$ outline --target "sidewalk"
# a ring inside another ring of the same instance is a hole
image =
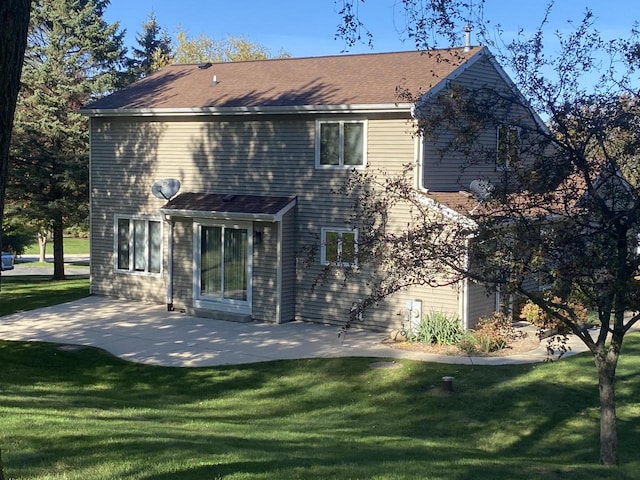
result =
[[[435,355],[395,349],[382,344],[386,334],[361,330],[350,330],[344,339],[338,337],[339,327],[299,322],[282,324],[254,323],[238,323],[194,317],[178,312],[169,312],[162,306],[94,296],[64,304],[0,317],[0,339],[19,341],[38,341],[98,347],[128,361],[164,366],[195,367],[241,364],[284,359],[349,357],[371,357],[391,359],[406,359],[453,364],[484,365],[518,364],[544,361],[547,355],[543,344],[536,350],[522,355],[507,357],[480,357]],[[565,357],[586,350],[578,339],[571,339],[571,350]]]

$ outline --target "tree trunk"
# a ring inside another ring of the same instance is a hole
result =
[[[8,174],[8,166],[10,141],[17,96],[19,91],[24,54],[26,47],[28,26],[29,22],[31,0],[0,0],[0,7],[0,252],[2,248],[2,224],[4,212],[5,193]]]
[[[53,223],[53,229],[52,227],[53,237],[54,270],[53,280],[65,280],[64,263],[63,234],[63,228],[62,215],[57,213],[56,214]]]
[[[5,480],[4,471],[4,466],[2,460],[2,452],[0,448],[0,480]]]
[[[612,345],[608,348],[602,347],[601,351],[596,354],[595,361],[598,373],[599,387],[600,411],[600,464],[613,466],[618,465],[618,448],[615,393],[615,375],[619,353],[618,345]]]
[[[46,254],[47,236],[47,232],[45,231],[39,231],[37,235],[38,236],[39,254],[39,262],[42,263],[46,262]]]

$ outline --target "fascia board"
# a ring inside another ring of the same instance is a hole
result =
[[[501,78],[518,97],[524,106],[529,110],[538,126],[544,132],[549,133],[548,127],[538,114],[538,113],[531,108],[529,102],[522,94],[517,86],[505,71],[487,47],[482,47],[476,54],[455,70],[418,99],[412,111],[413,118],[419,118],[419,113],[420,104],[427,101],[448,86],[449,82],[456,78],[472,66],[482,58],[486,58]]]
[[[160,212],[164,215],[172,217],[197,218],[209,218],[221,220],[239,220],[250,221],[275,222],[276,215],[270,214],[257,214],[237,212],[198,211],[192,210],[160,209]]]
[[[404,102],[402,103],[382,104],[326,105],[291,106],[283,107],[277,106],[271,107],[267,106],[247,107],[205,107],[183,108],[143,108],[137,109],[133,108],[119,109],[80,109],[80,113],[89,117],[158,117],[181,116],[222,116],[245,115],[272,115],[336,113],[383,113],[412,112],[413,103]]]
[[[467,60],[452,72],[441,80],[421,96],[416,102],[412,114],[419,108],[419,104],[424,102],[436,95],[441,91],[448,86],[449,82],[458,77],[482,58],[488,53],[489,53],[486,47],[482,47],[477,53]]]
[[[194,210],[179,210],[167,208],[160,209],[160,212],[164,215],[172,217],[203,218],[209,218],[221,220],[240,220],[275,223],[283,220],[284,215],[296,205],[297,201],[294,197],[286,206],[284,206],[281,210],[274,214],[247,213],[239,212],[200,211]]]
[[[277,222],[282,222],[284,215],[289,211],[295,206],[297,202],[297,198],[295,198],[290,202],[277,213],[274,216],[274,221]]]

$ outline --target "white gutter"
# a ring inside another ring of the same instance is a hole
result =
[[[89,287],[89,294],[93,295],[93,263],[91,259],[92,255],[93,237],[92,233],[93,231],[93,202],[90,194],[89,199],[89,254],[89,277],[90,282]],[[92,130],[91,119],[89,122],[89,168],[88,177],[89,183],[89,190],[91,193],[93,184],[92,181],[92,154],[93,150],[92,145]]]
[[[281,115],[286,114],[359,113],[365,114],[374,113],[389,113],[402,111],[411,112],[414,104],[405,102],[403,103],[379,104],[329,105],[276,106],[232,107],[201,107],[179,108],[133,108],[81,109],[79,112],[90,117],[147,117],[214,116],[237,115]]]

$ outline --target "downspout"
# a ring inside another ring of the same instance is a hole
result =
[[[469,329],[469,279],[466,275],[462,282],[462,298],[461,313],[463,328],[465,331]],[[469,238],[465,242],[464,265],[464,270],[468,272],[469,262]]]
[[[415,182],[418,191],[428,193],[428,189],[424,188],[424,138],[421,132],[416,138],[417,143],[418,141],[417,152],[417,161],[418,165],[417,172],[417,178]]]
[[[174,311],[173,298],[173,217],[169,217],[168,222],[168,240],[167,263],[167,272],[168,276],[167,283],[166,302],[167,300],[167,311]]]
[[[277,232],[276,273],[276,323],[283,323],[282,314],[282,300],[283,290],[282,286],[283,280],[282,278],[283,274],[283,253],[282,251],[284,219],[283,220],[275,224],[277,228]]]
[[[466,331],[469,327],[469,280],[466,276],[461,282],[461,293],[459,303],[459,311],[463,325],[463,327]],[[417,152],[418,154],[418,166],[417,173],[418,177],[415,183],[419,192],[428,193],[428,189],[424,187],[424,139],[421,133],[417,138],[418,144]],[[463,262],[464,268],[467,271],[469,264],[469,241],[468,237],[465,241],[465,250]]]
[[[93,296],[93,264],[92,260],[93,232],[94,221],[93,220],[93,200],[92,189],[93,183],[92,179],[93,155],[92,156],[93,147],[92,136],[94,119],[89,117],[89,170],[88,174],[89,186],[89,256],[89,294]]]

